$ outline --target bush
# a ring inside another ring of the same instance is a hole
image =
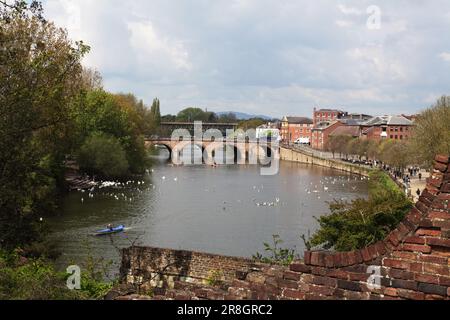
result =
[[[268,243],[264,243],[265,251],[269,256],[265,256],[259,252],[252,257],[256,261],[269,264],[274,264],[287,266],[291,264],[297,257],[295,249],[283,248],[279,248],[283,243],[279,235],[273,235],[273,246]]]
[[[81,278],[81,290],[69,290],[66,285],[68,274],[56,271],[50,262],[42,258],[36,259],[28,259],[16,253],[10,253],[0,252],[0,300],[74,300],[103,299],[113,286],[113,282],[105,282],[102,270],[98,272],[99,263],[93,259],[89,258]]]
[[[100,133],[96,133],[89,137],[80,149],[78,153],[78,162],[82,170],[91,174],[96,174],[106,178],[120,178],[126,176],[128,173],[129,165],[125,151],[120,142],[116,138]]]
[[[67,289],[64,275],[56,272],[51,265],[39,259],[35,260],[28,260],[13,254],[0,253],[0,300],[6,299],[13,300],[64,300],[83,299],[82,292],[71,291]]]
[[[308,244],[315,247],[319,246],[325,249],[333,249],[337,251],[350,251],[363,248],[382,240],[403,220],[408,212],[411,208],[412,204],[403,193],[387,175],[378,171],[371,174],[369,188],[370,190],[368,199],[357,199],[351,202],[336,201],[330,205],[331,214],[318,219],[320,228],[313,236]]]

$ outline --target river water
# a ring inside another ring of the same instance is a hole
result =
[[[76,264],[82,265],[88,255],[114,261],[112,270],[118,270],[120,257],[117,249],[129,246],[133,243],[166,248],[190,250],[234,256],[249,257],[264,250],[263,242],[272,242],[272,235],[279,235],[285,242],[283,246],[297,249],[300,254],[305,249],[301,236],[314,232],[319,227],[315,217],[329,213],[328,202],[338,199],[351,199],[367,196],[368,188],[366,179],[330,169],[281,161],[279,175],[262,177],[258,166],[222,166],[215,168],[204,166],[188,166],[174,167],[163,161],[158,161],[146,175],[121,186],[98,188],[93,193],[77,191],[71,193],[63,199],[58,216],[51,218],[49,223],[54,231],[53,235],[62,254],[57,263],[61,267]],[[95,237],[91,235],[98,229],[102,229],[109,223],[126,225],[127,232],[109,237]]]

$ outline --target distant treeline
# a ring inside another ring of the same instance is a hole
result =
[[[240,128],[247,129],[253,129],[264,124],[268,122],[267,119],[256,117],[251,119],[245,120],[239,119],[233,112],[222,114],[218,114],[213,112],[205,111],[199,108],[186,108],[178,113],[177,115],[166,115],[161,117],[161,122],[189,122],[200,121],[210,123],[237,123]],[[274,118],[272,122],[276,122],[278,120]]]

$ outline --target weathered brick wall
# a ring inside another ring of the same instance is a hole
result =
[[[363,249],[351,252],[339,253],[320,251],[305,253],[304,261],[298,261],[286,268],[252,263],[244,260],[214,256],[208,262],[206,268],[201,268],[203,261],[194,266],[192,270],[201,269],[189,273],[203,278],[207,269],[222,267],[226,269],[227,279],[221,287],[204,286],[199,283],[188,283],[180,278],[174,280],[172,288],[156,291],[155,299],[306,299],[320,300],[325,299],[420,299],[450,299],[450,163],[448,156],[438,156],[431,176],[427,181],[427,187],[414,207],[403,222],[385,240]],[[148,256],[146,262],[155,259],[167,259],[157,249],[152,256]],[[136,272],[136,266],[130,266],[124,257],[124,266],[130,275]],[[172,269],[175,274],[179,269]],[[135,251],[133,255],[141,253]]]
[[[181,281],[200,284],[210,280],[217,280],[223,282],[227,282],[231,281],[242,274],[241,278],[250,272],[253,268],[257,268],[257,264],[252,260],[241,258],[231,257],[188,251],[163,249],[159,248],[143,247],[131,247],[122,251],[122,262],[121,273],[122,279],[130,283],[144,284],[149,283],[151,287],[173,287],[175,281]]]

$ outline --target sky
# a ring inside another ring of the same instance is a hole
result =
[[[335,108],[375,115],[392,114],[412,114],[431,106],[441,95],[450,94],[450,0],[347,0],[126,0],[43,0],[46,17],[67,30],[72,40],[82,40],[93,48],[82,63],[101,72],[106,89],[113,92],[131,92],[149,104],[156,97],[160,98],[162,114],[174,114],[186,107],[198,107],[212,111],[235,111],[279,117],[286,115],[311,117],[313,108]]]

